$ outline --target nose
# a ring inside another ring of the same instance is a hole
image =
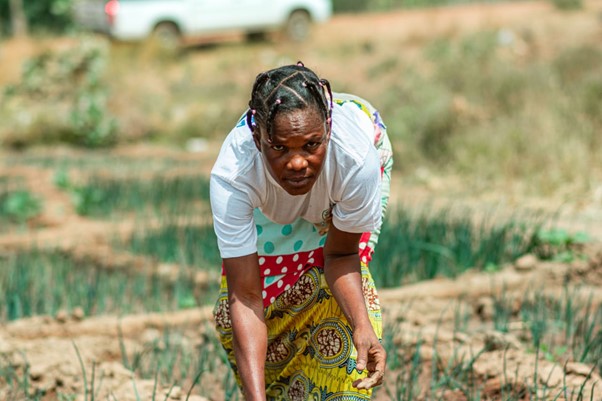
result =
[[[294,154],[289,160],[287,164],[287,168],[291,170],[298,171],[305,169],[308,167],[308,162],[305,157],[299,154]]]

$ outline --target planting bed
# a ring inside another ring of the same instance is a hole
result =
[[[137,152],[121,158],[124,169],[105,168],[98,153],[51,157],[39,164],[27,159],[13,159],[1,172],[5,183],[17,178],[20,185],[43,202],[40,210],[32,220],[54,224],[16,226],[0,235],[0,306],[0,398],[41,400],[144,399],[163,399],[169,390],[171,399],[185,399],[190,388],[191,399],[230,400],[239,394],[212,329],[211,304],[216,294],[220,263],[208,213],[206,176],[192,173],[207,168],[184,153],[185,164],[153,151],[153,160]],[[600,399],[602,363],[602,254],[595,241],[581,244],[562,241],[555,243],[540,232],[546,224],[545,216],[482,219],[481,223],[471,222],[468,213],[451,210],[412,212],[393,203],[379,250],[383,256],[374,260],[373,269],[378,280],[386,328],[384,343],[390,356],[386,384],[376,392],[375,400],[441,399],[446,400]],[[86,208],[77,209],[77,187],[101,191],[102,197],[88,199]],[[78,162],[57,178],[55,165],[72,166],[69,160]]]
[[[214,401],[241,399],[213,331],[211,312],[220,274],[220,261],[209,214],[207,176],[219,144],[210,140],[206,153],[193,153],[141,144],[91,152],[62,148],[29,149],[20,153],[0,153],[0,400],[15,401],[171,400]],[[481,188],[470,188],[461,178],[443,183],[427,171],[412,172],[412,147],[400,149],[395,177],[409,175],[415,185],[395,181],[387,221],[371,268],[378,286],[385,324],[384,344],[389,356],[385,384],[375,392],[375,401],[402,400],[602,400],[602,246],[601,203],[579,198],[572,209],[583,212],[574,216],[530,211],[524,202],[499,189],[474,196]],[[446,94],[424,91],[426,81],[403,79],[412,69],[395,70],[398,60],[372,60],[373,52],[385,49],[388,58],[401,45],[411,59],[428,37],[440,38],[487,28],[489,35],[477,35],[456,49],[444,40],[434,43],[425,71],[449,64],[448,75],[464,72],[456,63],[467,57],[477,60],[492,38],[508,39],[503,28],[521,20],[523,26],[549,18],[551,27],[563,25],[568,19],[553,12],[549,4],[521,2],[513,4],[478,5],[402,13],[338,17],[317,33],[329,37],[334,50],[319,50],[324,57],[351,52],[350,82],[360,85],[370,77],[390,76],[394,83],[385,94],[376,84],[365,85],[367,98],[382,99],[404,142],[412,143],[402,129],[424,129],[423,143],[437,160],[445,149],[427,147],[453,128],[459,133],[510,108],[523,81],[506,80],[506,71],[488,70],[505,78],[490,99],[496,108],[480,107],[473,99],[477,72],[439,77],[465,94],[449,100],[454,113],[417,106],[423,93],[429,106]],[[483,143],[475,142],[476,160],[459,151],[457,156],[470,177],[499,168],[541,172],[540,164],[511,150],[503,163],[489,165],[483,144],[506,136],[502,125],[499,132],[483,127]],[[494,59],[525,61],[526,53],[552,58],[536,40],[547,31],[537,24],[534,31],[517,29],[514,46]],[[223,103],[235,109],[238,105],[211,99],[210,106],[202,103],[203,118],[191,117],[190,129],[217,127],[227,110],[212,107]],[[212,77],[222,66],[219,51],[200,54],[199,75]],[[594,186],[598,167],[595,162],[570,171]],[[516,74],[545,88],[548,81],[536,62],[529,75]],[[572,14],[584,31],[600,32],[591,16]],[[563,116],[578,116],[584,130],[597,117],[573,112],[558,103]],[[181,90],[191,97],[207,93],[182,79]],[[511,199],[509,208],[490,213],[491,199]],[[142,117],[128,111],[136,126],[154,122],[150,111]],[[340,76],[339,63],[324,63],[324,76]],[[575,224],[594,230],[584,233],[560,229]],[[526,120],[531,122],[533,104],[525,100]],[[559,159],[549,176],[565,173]],[[390,39],[382,45],[371,40],[375,33]],[[418,111],[432,127],[410,118]],[[243,68],[232,80],[241,80],[250,73]],[[302,52],[311,63],[316,56],[306,49]],[[211,88],[223,95],[224,88],[213,82]],[[556,126],[556,119],[533,127]],[[566,200],[576,199],[569,184]],[[277,58],[268,49],[261,59]],[[562,70],[577,74],[568,62]],[[542,160],[555,159],[542,149]],[[563,43],[571,38],[549,34]],[[411,83],[420,87],[412,99]],[[461,198],[464,189],[474,199]],[[493,143],[491,152],[504,148]],[[467,141],[456,148],[466,150]]]

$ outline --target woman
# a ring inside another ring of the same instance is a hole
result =
[[[328,81],[318,78],[314,72],[299,63],[265,72],[257,76],[247,112],[225,140],[211,175],[211,202],[218,243],[223,262],[221,294],[213,312],[218,333],[246,400],[370,400],[372,388],[382,383],[386,365],[386,353],[381,344],[382,324],[378,298],[367,266],[376,243],[388,197],[392,161],[390,144],[378,113],[364,100],[348,95],[333,94]]]

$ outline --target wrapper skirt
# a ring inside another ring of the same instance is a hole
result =
[[[359,372],[356,368],[356,351],[352,341],[352,330],[326,283],[322,268],[315,266],[305,271],[293,286],[284,292],[270,305],[265,309],[266,322],[268,330],[268,344],[265,371],[266,391],[268,400],[313,401],[341,401],[370,400],[371,391],[355,389],[351,384],[357,379],[365,376],[367,372]],[[223,276],[219,299],[214,312],[215,322],[221,343],[227,353],[229,361],[240,384],[234,357],[232,332],[228,304],[226,280]],[[382,319],[377,293],[370,273],[366,265],[362,263],[362,285],[367,308],[372,325],[378,337],[382,339]]]

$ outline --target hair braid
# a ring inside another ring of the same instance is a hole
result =
[[[266,129],[268,137],[268,139],[271,143],[272,139],[272,130],[271,130],[274,119],[279,107],[281,103],[281,99],[276,99],[276,100],[269,109],[268,116],[266,124],[267,124]]]
[[[311,108],[315,108],[324,119],[325,123],[331,124],[333,102],[330,84],[327,80],[321,79],[312,71],[299,62],[298,64],[285,66],[273,69],[258,75],[253,86],[247,114],[247,124],[252,132],[259,127],[265,130],[271,142],[273,123],[278,114]]]

